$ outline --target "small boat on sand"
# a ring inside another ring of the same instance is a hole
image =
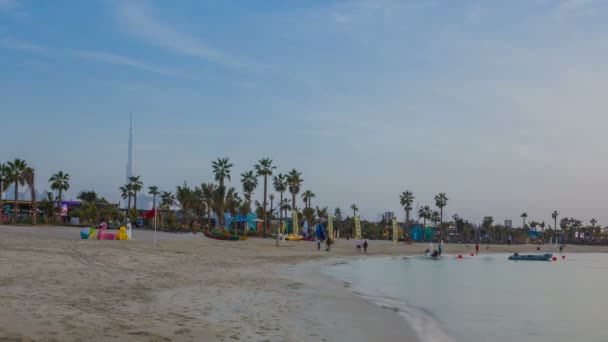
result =
[[[536,261],[550,261],[553,256],[551,253],[539,254],[535,254],[521,255],[517,253],[515,253],[511,256],[509,256],[508,260],[515,260]]]

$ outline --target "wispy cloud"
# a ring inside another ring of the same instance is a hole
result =
[[[28,52],[34,54],[54,57],[71,58],[75,57],[79,59],[132,68],[141,71],[154,73],[174,77],[186,77],[190,78],[192,77],[170,69],[154,65],[129,57],[109,52],[103,51],[60,49],[54,49],[37,44],[25,41],[9,36],[0,37],[0,48],[3,48]]]
[[[196,37],[187,33],[180,31],[156,18],[152,8],[140,3],[124,2],[120,2],[118,9],[118,17],[121,24],[129,33],[146,41],[147,43],[171,50],[177,53],[188,56],[200,58],[227,66],[234,67],[242,67],[246,64],[235,59],[228,54],[213,48]]]
[[[560,10],[578,10],[586,8],[600,2],[601,1],[595,0],[564,0],[560,2],[559,6],[558,6]]]
[[[8,11],[17,9],[21,6],[20,5],[17,1],[18,0],[0,0],[0,11]]]
[[[0,46],[6,48],[17,50],[26,51],[36,53],[44,53],[48,52],[48,48],[35,44],[16,39],[10,36],[0,37]]]
[[[73,52],[75,56],[85,59],[109,64],[125,66],[144,71],[166,75],[171,76],[175,76],[178,74],[167,69],[149,64],[124,56],[102,51],[77,50]]]

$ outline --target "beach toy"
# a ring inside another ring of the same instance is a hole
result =
[[[95,239],[96,234],[94,228],[90,227],[92,228],[89,228],[89,239]]]
[[[97,235],[98,235],[98,239],[103,240],[116,240],[116,234],[112,233],[106,233],[105,230],[107,229],[103,228],[101,229],[100,229]]]
[[[81,239],[89,239],[89,235],[90,235],[88,226],[81,229],[80,234]]]
[[[554,256],[552,259],[553,261],[557,261],[557,257]]]
[[[100,224],[101,229],[105,229],[107,228],[107,224],[105,221]]]
[[[458,259],[462,259],[463,258],[461,254],[459,256],[458,254]]]
[[[118,240],[128,240],[128,237],[125,226],[121,227],[116,237],[117,237]]]
[[[562,255],[562,259],[566,259],[566,256],[564,255]]]

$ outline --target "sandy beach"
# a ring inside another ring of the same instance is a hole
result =
[[[325,279],[318,270],[324,265],[343,260],[380,255],[422,254],[427,244],[395,245],[388,241],[370,241],[369,256],[356,255],[355,241],[339,240],[330,253],[317,251],[313,242],[286,242],[277,248],[273,239],[251,238],[247,241],[229,242],[210,240],[199,234],[158,233],[159,245],[155,250],[153,243],[153,232],[136,230],[132,241],[79,240],[79,228],[63,227],[0,226],[0,341],[105,341],[109,340],[134,341],[362,341],[374,338],[379,341],[416,341],[414,334],[404,321],[389,309],[383,309],[351,293],[344,285]],[[536,245],[500,246],[492,245],[487,251],[494,253],[536,251]],[[568,246],[565,252],[608,252],[608,246]],[[474,246],[446,245],[445,254],[469,254]]]

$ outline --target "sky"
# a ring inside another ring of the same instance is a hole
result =
[[[22,158],[35,168],[43,189],[49,176],[60,169],[72,175],[68,198],[90,188],[111,200],[120,201],[118,187],[125,183],[129,117],[132,112],[135,124],[135,168],[145,184],[171,190],[185,181],[192,186],[212,180],[211,161],[226,156],[234,163],[231,185],[240,190],[239,174],[252,168],[259,158],[270,157],[281,173],[295,168],[303,173],[304,187],[317,194],[312,204],[350,212],[350,204],[356,203],[363,218],[377,219],[381,212],[394,211],[401,220],[405,216],[397,198],[403,190],[413,191],[417,205],[433,205],[436,193],[445,192],[449,199],[444,218],[457,214],[476,223],[486,216],[520,222],[520,214],[527,211],[529,220],[551,222],[551,211],[608,225],[605,195],[608,191],[608,145],[604,140],[608,123],[608,0],[437,1],[433,0],[273,1],[48,1],[0,0],[0,161]],[[257,189],[255,196],[261,200],[263,190]]]

